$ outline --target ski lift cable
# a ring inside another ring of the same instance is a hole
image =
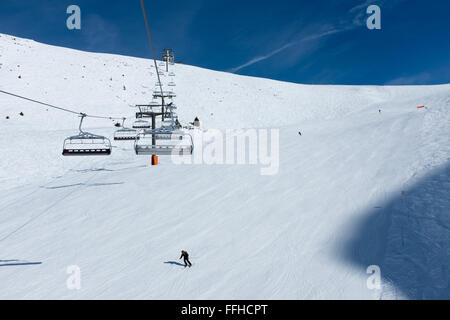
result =
[[[0,90],[0,94],[1,93],[15,97],[21,99],[35,103],[39,104],[56,109],[62,111],[78,115],[84,117],[101,119],[116,120],[122,120],[125,118],[121,117],[111,117],[103,116],[91,115],[81,112],[79,112],[72,110],[66,108],[60,107],[50,104],[26,97],[12,93],[2,90]]]
[[[0,239],[0,243],[4,242],[5,241],[23,229],[28,225],[32,223],[36,220],[43,216],[47,215],[51,210],[55,206],[60,203],[73,193],[73,191],[68,193],[64,196],[58,200],[57,200],[37,215],[30,217],[26,222],[22,224],[12,231]],[[83,183],[77,186],[77,189],[87,184],[97,175],[98,175],[98,171],[91,176]],[[55,179],[50,182],[57,180]],[[33,192],[28,195],[35,193]],[[48,186],[50,183],[46,185]]]
[[[160,89],[161,93],[162,105],[164,109],[164,97],[163,90],[158,67],[156,59],[156,55],[155,52],[152,38],[148,19],[145,6],[144,0],[140,0],[143,13],[145,21],[148,38],[149,40],[152,53],[156,72]],[[163,112],[164,114],[164,110],[162,110]]]

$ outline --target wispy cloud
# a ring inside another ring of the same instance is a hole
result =
[[[295,40],[287,42],[287,43],[268,53],[263,55],[259,55],[252,58],[248,61],[236,67],[230,69],[227,71],[234,73],[255,64],[268,59],[282,52],[291,47],[311,41],[318,41],[332,35],[352,30],[361,27],[366,14],[366,8],[371,5],[374,4],[387,8],[391,8],[404,0],[366,0],[366,1],[349,9],[348,12],[348,18],[342,19],[333,25],[322,24],[318,24],[315,26],[309,26],[309,29],[316,30],[321,29],[320,26],[322,26],[322,31],[315,32],[310,35],[305,35]]]
[[[296,44],[296,42],[290,42],[275,50],[267,54],[262,56],[258,56],[253,58],[247,62],[241,65],[231,69],[229,71],[233,73],[256,63],[267,59],[279,53],[292,46]]]
[[[366,12],[366,8],[369,6],[374,4],[379,5],[382,3],[382,0],[377,1],[371,0],[367,0],[363,3],[355,6],[351,8],[348,12],[349,14],[354,15],[353,22],[352,20],[353,25],[357,26],[361,26],[365,23],[363,22]]]
[[[267,54],[261,56],[257,56],[251,59],[245,63],[236,67],[230,69],[227,71],[234,73],[247,67],[270,58],[293,46],[310,41],[317,40],[328,36],[334,34],[346,31],[352,28],[347,27],[343,27],[337,28],[333,27],[329,29],[321,32],[315,33],[287,43],[280,47],[274,50]]]

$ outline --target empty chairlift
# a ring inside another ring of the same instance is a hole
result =
[[[149,121],[141,120],[136,120],[133,124],[132,128],[133,127],[135,129],[150,129],[151,127],[151,125]],[[139,138],[139,136],[136,137]]]
[[[161,123],[162,127],[173,128],[177,128],[176,121],[178,119],[178,115],[177,114],[174,110],[176,110],[176,106],[170,104],[166,106],[165,115],[165,121],[164,119]]]
[[[145,131],[139,135],[139,139],[135,143],[135,151],[137,155],[192,155],[194,146],[192,136],[181,131],[176,132],[160,129],[155,130],[149,130]]]
[[[161,92],[160,90],[154,90],[153,94],[153,98],[156,99],[163,97],[165,98],[172,99],[176,97],[176,94],[172,91],[165,91]]]
[[[81,114],[81,119],[79,127],[79,134],[75,136],[69,137],[64,140],[63,151],[63,156],[83,156],[106,155],[111,155],[111,144],[109,139],[103,136],[91,134],[82,130],[82,123],[87,114]]]
[[[167,110],[176,110],[177,108],[177,106],[172,102],[166,105]]]
[[[180,130],[176,124],[176,121],[173,119],[167,119],[161,122],[161,127],[157,129],[153,130],[150,130],[145,133],[150,134],[152,133],[150,132],[156,132],[155,137],[156,140],[183,140],[184,132]]]
[[[174,77],[175,75],[175,73],[174,72],[170,72],[169,75],[169,76]]]
[[[165,120],[161,121],[161,129],[166,130],[172,131],[175,130],[175,121],[174,117],[170,116],[171,117],[166,117]]]
[[[161,103],[157,101],[152,101],[149,103],[149,107],[152,108],[156,108],[161,106]]]
[[[173,82],[169,82],[168,85],[170,87],[175,87],[176,86],[175,82],[171,81]]]
[[[122,124],[122,128],[116,131],[114,135],[114,140],[117,141],[132,141],[136,140],[138,135],[138,131],[136,129],[126,128],[124,125],[126,119],[124,117]]]

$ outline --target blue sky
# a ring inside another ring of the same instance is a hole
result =
[[[301,83],[328,84],[429,84],[450,83],[450,0],[280,0],[276,1],[262,0],[203,0],[165,1],[145,0],[156,48],[159,53],[166,45],[174,49],[177,61],[211,69],[247,75]],[[2,0],[0,10],[0,32],[55,45],[90,51],[113,53],[142,57],[151,57],[139,0],[70,0]],[[72,32],[66,28],[67,7],[73,4],[80,6],[82,13],[82,30]],[[366,26],[366,8],[372,4],[381,6],[382,30],[369,30]]]

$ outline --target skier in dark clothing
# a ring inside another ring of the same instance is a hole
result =
[[[186,251],[182,250],[181,253],[181,255],[179,259],[184,258],[185,267],[189,266],[190,267],[192,266],[191,262],[189,260],[189,255]]]

